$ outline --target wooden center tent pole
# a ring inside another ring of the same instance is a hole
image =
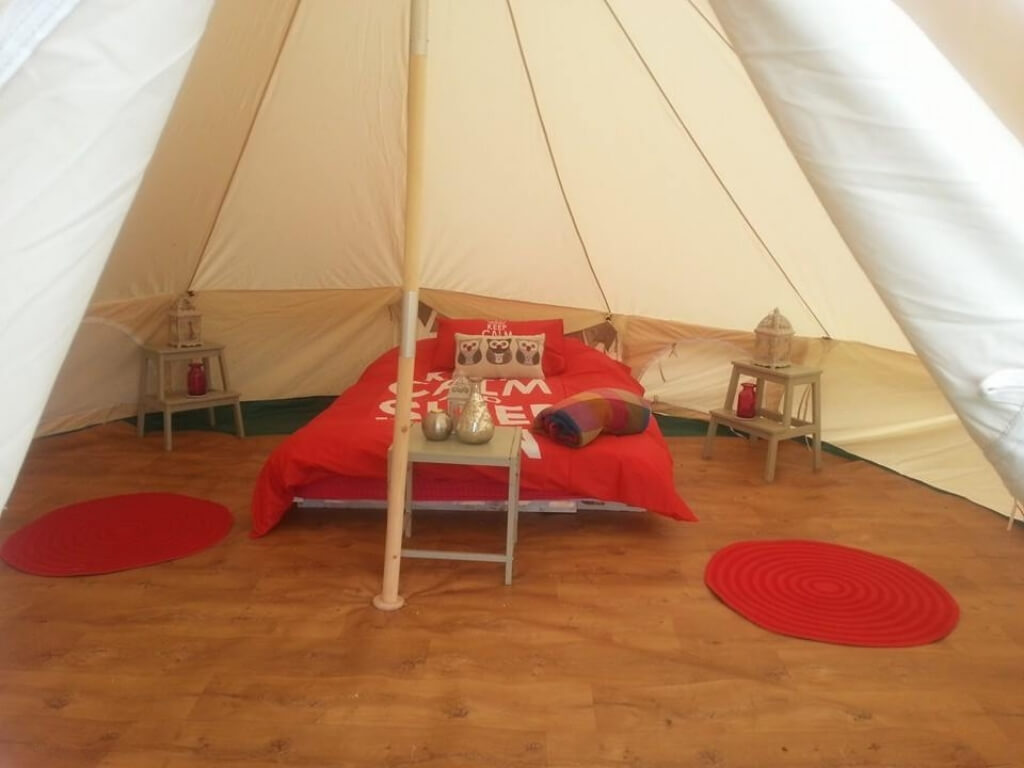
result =
[[[407,102],[407,169],[401,337],[397,379],[397,403],[389,470],[387,520],[382,591],[372,599],[376,608],[383,610],[396,610],[404,604],[404,598],[398,594],[411,417],[418,307],[419,269],[422,244],[422,203],[423,117],[427,62],[427,22],[428,0],[411,0],[409,67]]]

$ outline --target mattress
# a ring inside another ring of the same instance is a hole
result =
[[[565,371],[539,379],[485,379],[483,389],[496,424],[523,426],[520,496],[524,499],[584,499],[646,510],[678,520],[693,521],[697,518],[679,494],[674,482],[672,456],[654,418],[641,434],[602,435],[581,449],[565,446],[529,429],[537,413],[575,393],[610,386],[642,394],[642,388],[624,365],[574,339],[565,338]],[[297,499],[380,500],[386,498],[387,454],[393,437],[398,350],[393,348],[368,366],[361,377],[316,418],[280,443],[263,465],[253,493],[251,535],[264,536],[280,522]],[[506,497],[508,476],[502,468],[417,464],[413,500],[494,501]],[[425,339],[417,342],[413,411],[415,419],[432,408],[444,408],[452,371],[429,370],[435,339]]]

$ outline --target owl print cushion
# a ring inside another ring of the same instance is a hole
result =
[[[524,378],[544,379],[542,363],[544,351],[545,335],[475,335],[455,333],[455,375],[496,379]]]
[[[566,368],[564,325],[562,319],[519,321],[476,318],[450,318],[442,316],[437,319],[437,340],[430,365],[432,371],[452,371],[455,366],[455,334],[501,336],[521,336],[544,335],[544,344],[542,363],[544,374],[549,377],[563,373]]]

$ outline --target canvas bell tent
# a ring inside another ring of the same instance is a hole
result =
[[[570,332],[603,330],[660,407],[703,411],[721,405],[731,359],[749,352],[757,322],[777,306],[795,327],[797,360],[823,367],[823,438],[859,456],[1005,513],[1024,476],[1021,368],[1024,360],[1024,159],[1024,11],[1020,0],[980,3],[952,0],[712,0],[432,0],[426,20],[430,46],[423,101],[419,301],[434,313],[519,318],[563,317]],[[234,385],[248,401],[338,393],[399,337],[405,242],[410,4],[404,0],[0,0],[0,353],[4,362],[0,494],[7,499],[31,438],[133,415],[136,407],[140,344],[165,340],[167,310],[181,292],[195,290],[207,337],[227,345]]]

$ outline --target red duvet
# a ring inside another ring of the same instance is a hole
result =
[[[576,340],[566,338],[566,372],[543,379],[486,380],[484,389],[496,424],[524,426],[521,486],[524,496],[591,499],[622,503],[681,520],[697,520],[675,489],[671,456],[654,418],[642,434],[618,436],[602,435],[583,448],[571,448],[554,442],[542,434],[528,432],[537,412],[579,391],[605,387],[621,388],[642,394],[642,389],[626,367]],[[279,522],[303,487],[336,476],[385,482],[387,469],[386,455],[393,437],[397,363],[397,349],[393,349],[371,364],[359,379],[326,410],[279,445],[262,467],[254,492],[252,510],[252,536],[263,536]],[[434,339],[424,339],[417,344],[417,371],[414,389],[414,420],[434,401],[443,410],[451,372],[426,371],[433,354]],[[498,468],[431,465],[418,465],[416,477],[439,482],[458,481],[453,472],[505,485],[507,472]]]

